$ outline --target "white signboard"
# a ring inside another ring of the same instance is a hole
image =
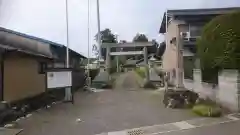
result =
[[[47,88],[56,88],[67,87],[71,87],[72,85],[72,71],[49,71],[51,72],[47,72]]]

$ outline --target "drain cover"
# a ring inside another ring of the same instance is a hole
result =
[[[139,129],[135,129],[135,130],[128,131],[127,134],[128,135],[143,135],[144,134],[143,130]]]

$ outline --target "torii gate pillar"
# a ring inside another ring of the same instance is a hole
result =
[[[105,67],[108,74],[110,75],[111,64],[110,51],[111,49],[108,45],[106,48],[106,65],[105,63],[106,67]],[[110,80],[109,76],[108,79],[109,80]]]
[[[146,45],[143,50],[144,54],[144,60],[145,70],[146,82],[149,82],[150,78],[149,76],[149,72],[148,59],[148,53]]]

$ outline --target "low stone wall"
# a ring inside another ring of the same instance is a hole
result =
[[[202,82],[201,75],[201,71],[197,69],[194,70],[193,80],[184,80],[184,84],[187,89],[192,90],[198,93],[199,93],[200,97],[204,98],[208,98],[218,103],[225,108],[227,108],[232,111],[236,112],[239,111],[240,107],[239,106],[239,95],[238,95],[240,88],[238,84],[239,77],[239,73],[235,70],[224,70],[220,72],[219,73],[218,79],[219,84],[217,85],[212,84],[208,83]]]

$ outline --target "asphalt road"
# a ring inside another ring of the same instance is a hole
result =
[[[206,119],[203,121],[189,110],[166,109],[162,103],[163,95],[163,91],[146,90],[140,89],[136,82],[136,78],[134,78],[134,72],[131,72],[120,77],[119,82],[119,89],[102,91],[93,93],[87,92],[78,92],[74,95],[75,99],[75,104],[67,103],[63,103],[52,105],[52,107],[47,109],[43,109],[33,113],[29,118],[18,121],[17,127],[24,130],[19,135],[94,135],[103,133],[103,135],[108,135],[109,132],[122,131],[128,131],[125,129],[130,129],[142,127],[141,129],[147,132],[157,135],[158,131],[168,131],[158,135],[204,135],[202,134],[211,135],[240,135],[240,121],[233,121],[228,123],[211,125],[212,126],[201,126],[197,128],[190,128],[186,130],[181,130],[181,126],[189,126],[189,124],[196,126],[202,123],[207,124],[213,122],[221,122],[229,119],[222,118],[218,119]],[[177,126],[176,123],[181,125]]]
[[[75,104],[73,105],[69,103],[57,104],[46,110],[44,109],[34,113],[31,117],[25,119],[18,122],[18,127],[24,129],[20,135],[90,135],[99,134],[104,132],[117,131],[121,130],[153,125],[157,124],[161,124],[195,118],[196,116],[189,112],[189,110],[174,110],[165,108],[161,102],[163,97],[162,92],[157,91],[143,90],[130,91],[118,90],[112,91],[107,91],[96,93],[87,93],[89,92],[82,93],[80,92],[75,95]]]
[[[157,135],[239,135],[240,133],[240,121],[235,121],[233,122],[218,124],[210,126],[203,127],[190,129],[186,130],[184,130],[173,132],[158,134],[154,134]]]

